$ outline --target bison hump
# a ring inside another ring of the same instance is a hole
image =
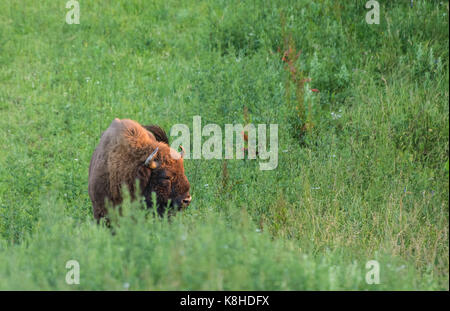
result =
[[[160,127],[156,125],[147,125],[143,126],[145,129],[152,133],[157,141],[165,143],[168,145],[169,145],[169,140],[165,131]]]

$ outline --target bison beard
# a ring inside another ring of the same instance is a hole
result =
[[[136,199],[135,183],[137,179],[140,185],[139,194],[144,196],[147,207],[152,207],[152,192],[155,192],[157,200],[157,210],[160,215],[164,214],[167,204],[171,201],[169,213],[179,210],[188,206],[191,200],[189,192],[190,186],[184,172],[183,160],[182,155],[168,146],[167,136],[162,129],[154,125],[143,127],[134,121],[126,119],[121,120],[115,119],[101,137],[99,144],[95,150],[92,157],[89,170],[89,193],[93,206],[94,219],[99,220],[107,215],[107,205],[117,206],[123,201],[121,187],[125,184],[129,190],[132,201]]]

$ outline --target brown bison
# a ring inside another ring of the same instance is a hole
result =
[[[157,126],[142,126],[136,122],[128,119],[120,120],[116,118],[102,135],[99,143],[92,156],[89,169],[89,195],[92,201],[94,218],[98,221],[107,214],[107,205],[117,206],[123,201],[121,189],[123,185],[127,186],[132,200],[136,200],[136,180],[139,186],[138,193],[144,197],[147,207],[152,207],[152,192],[156,193],[158,214],[162,215],[170,200],[170,212],[187,207],[191,201],[191,197],[189,193],[190,185],[184,172],[183,159],[183,151],[180,153],[169,147],[167,136],[163,130]]]

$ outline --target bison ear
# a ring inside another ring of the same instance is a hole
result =
[[[159,165],[160,164],[156,161],[152,161],[146,166],[151,169],[156,169]]]
[[[147,168],[153,169],[157,168],[159,165],[159,164],[154,158],[156,155],[159,149],[159,147],[156,147],[152,153],[148,156],[144,163],[144,166],[149,167]]]

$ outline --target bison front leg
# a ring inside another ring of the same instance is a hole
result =
[[[94,203],[93,201],[93,212],[94,218],[97,222],[98,225],[103,217],[105,219],[105,223],[107,227],[110,227],[110,220],[107,216],[107,209],[104,202],[100,203],[96,202]]]

